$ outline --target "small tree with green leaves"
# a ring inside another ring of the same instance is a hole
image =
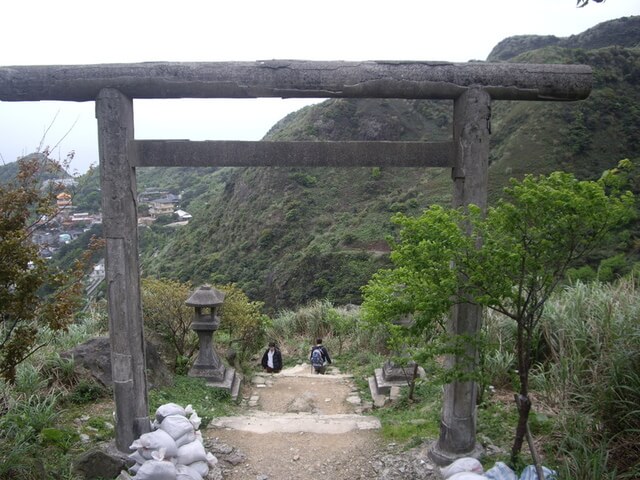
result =
[[[418,337],[423,341],[437,338],[439,321],[455,303],[472,303],[486,306],[514,320],[517,326],[515,351],[518,367],[519,388],[517,399],[519,418],[512,450],[513,462],[518,458],[527,430],[527,421],[531,406],[529,395],[529,372],[533,364],[532,347],[545,303],[566,274],[567,269],[594,249],[603,245],[614,231],[630,219],[634,211],[632,194],[621,190],[617,175],[612,170],[599,181],[579,181],[571,174],[557,172],[547,176],[526,176],[522,181],[512,180],[502,199],[484,215],[476,206],[469,206],[467,210],[454,210],[433,206],[416,219],[398,215],[393,218],[402,228],[391,255],[395,268],[378,272],[364,290],[364,315],[371,320],[390,323],[403,315],[412,315],[414,320],[411,330],[391,329],[397,343],[399,335]],[[431,354],[459,352],[467,342],[477,340],[468,338],[449,339],[422,346]],[[461,372],[448,372],[455,376]]]
[[[268,317],[262,313],[263,302],[251,301],[243,291],[235,283],[215,286],[226,293],[225,299],[222,308],[222,316],[220,329],[229,333],[230,342],[235,345],[234,350],[240,363],[246,362],[252,354],[258,350],[264,343],[264,331]]]
[[[163,353],[173,362],[174,371],[178,373],[186,373],[191,360],[198,348],[198,337],[191,327],[193,309],[187,306],[185,302],[190,297],[192,288],[190,284],[168,279],[145,278],[142,282],[142,294],[143,314],[145,327],[157,338],[161,340]]]

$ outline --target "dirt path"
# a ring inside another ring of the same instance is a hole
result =
[[[311,375],[309,364],[289,369],[275,375],[261,375],[254,377],[246,404],[246,416],[216,419],[203,433],[206,441],[220,460],[225,480],[244,480],[249,479],[268,480],[291,480],[321,478],[344,480],[378,478],[375,467],[379,457],[393,448],[383,442],[379,434],[380,425],[376,417],[361,414],[369,407],[363,404],[349,377],[331,369],[327,375]]]

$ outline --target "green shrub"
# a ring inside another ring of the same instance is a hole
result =
[[[590,266],[586,265],[581,267],[569,269],[567,273],[567,278],[573,283],[580,282],[587,283],[596,280],[598,273]]]
[[[29,396],[21,396],[17,397],[6,413],[0,419],[0,430],[2,437],[10,440],[15,439],[23,440],[29,442],[35,441],[40,432],[45,428],[51,426],[57,414],[56,407],[58,399],[57,395],[44,396],[34,394]]]
[[[485,354],[482,367],[484,372],[487,377],[489,384],[497,388],[512,388],[517,380],[515,369],[515,353],[508,351],[494,350]]]
[[[17,368],[14,388],[15,392],[29,396],[37,393],[43,390],[47,385],[47,380],[42,377],[39,370],[31,363],[24,363]]]
[[[54,385],[66,388],[72,388],[78,381],[78,376],[75,371],[75,361],[71,358],[63,358],[57,353],[55,353],[51,356],[46,358],[41,367],[41,373],[42,377],[47,378],[50,385]]]
[[[290,179],[301,185],[305,187],[312,187],[316,185],[318,181],[316,177],[307,173],[297,172],[290,175]]]
[[[175,403],[184,407],[191,405],[202,420],[201,428],[206,428],[211,419],[232,414],[236,411],[236,405],[232,402],[230,392],[225,389],[209,387],[204,379],[182,376],[176,376],[172,386],[158,389],[154,389],[149,392],[149,402],[150,414],[153,418],[158,407],[167,403]]]
[[[623,254],[621,254],[608,258],[601,261],[598,270],[598,279],[603,282],[611,282],[628,271],[629,267]]]
[[[73,430],[66,428],[55,428],[49,427],[41,430],[40,435],[40,442],[45,446],[52,445],[60,449],[63,453],[67,453],[78,440],[79,442],[79,434]]]
[[[142,283],[142,300],[145,332],[151,337],[158,341],[162,354],[168,360],[175,371],[178,367],[179,359],[184,358],[190,359],[194,357],[198,347],[198,337],[191,327],[191,323],[194,311],[184,303],[192,294],[191,284],[165,279],[143,278]]]
[[[92,380],[82,379],[72,390],[68,396],[68,401],[76,405],[84,405],[95,401],[108,395],[108,390],[98,383]]]

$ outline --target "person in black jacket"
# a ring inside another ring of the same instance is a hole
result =
[[[269,346],[263,355],[261,363],[264,370],[268,373],[279,373],[282,368],[282,356],[280,350],[276,346],[275,342],[270,342]]]
[[[311,347],[310,359],[313,369],[315,373],[324,374],[326,371],[326,365],[332,363],[327,349],[322,344],[322,339],[317,337],[315,346]]]

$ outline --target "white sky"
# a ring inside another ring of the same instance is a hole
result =
[[[315,2],[300,0],[108,0],[104,2],[85,0],[18,0],[3,2],[0,26],[0,66],[83,64],[158,61],[249,61],[271,59],[331,60],[437,60],[464,62],[473,59],[484,60],[496,44],[508,36],[527,34],[566,36],[579,33],[603,21],[640,14],[640,0],[609,0],[578,9],[575,0],[327,0]],[[135,102],[136,138],[258,140],[283,116],[312,102],[302,99],[261,99],[257,100],[160,100]],[[52,156],[63,158],[71,149],[77,153],[71,168],[81,173],[98,161],[97,134],[93,102],[0,102],[0,161],[8,162],[37,149],[44,135],[44,145],[57,146]]]

